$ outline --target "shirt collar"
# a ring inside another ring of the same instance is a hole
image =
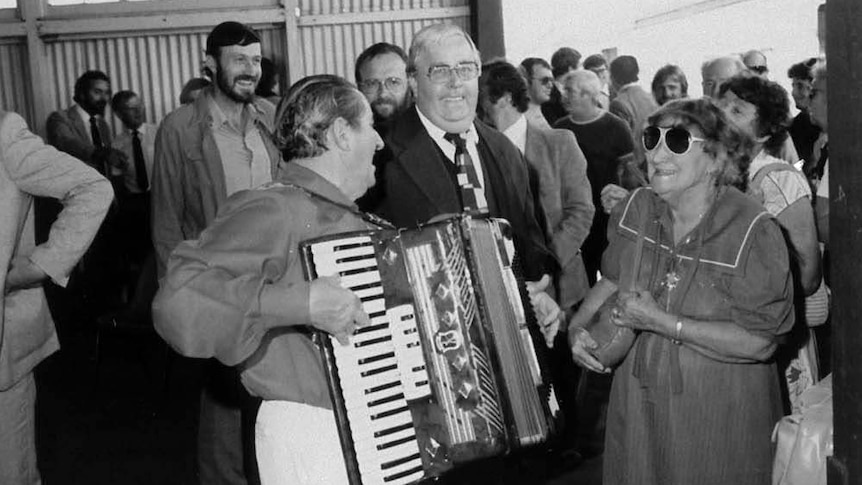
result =
[[[503,132],[504,135],[517,146],[522,153],[524,153],[527,127],[527,121],[525,116],[522,113],[515,122],[505,130]]]
[[[221,126],[227,123],[226,115],[216,101],[214,89],[203,93],[206,98],[210,118],[214,125]],[[243,109],[246,110],[250,117],[250,121],[255,122],[259,120],[264,113],[262,109],[257,105],[258,99],[256,98],[250,103],[245,103]]]
[[[317,173],[312,170],[295,163],[285,163],[279,171],[279,181],[283,183],[287,183],[296,185],[325,197],[331,200],[345,205],[349,207],[355,207],[355,203],[348,198],[339,188]]]
[[[448,133],[436,126],[420,111],[417,105],[416,110],[420,120],[430,137],[439,143],[441,142],[450,143],[443,137]],[[478,144],[479,138],[474,125],[471,122],[471,124],[467,131],[460,134],[462,138],[475,144]]]
[[[89,125],[91,117],[92,117],[83,107],[78,104],[75,104],[75,108],[85,125]]]

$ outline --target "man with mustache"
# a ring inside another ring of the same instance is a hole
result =
[[[375,126],[379,130],[379,126],[384,122],[395,117],[412,104],[412,96],[408,86],[406,70],[407,62],[407,56],[401,47],[388,43],[382,42],[373,45],[364,50],[357,58],[355,66],[355,77],[357,85],[371,106],[374,118]]]
[[[213,28],[206,41],[206,66],[214,75],[214,85],[205,88],[197,100],[174,111],[163,120],[157,133],[151,190],[154,246],[156,251],[159,278],[164,276],[168,257],[176,245],[183,240],[195,239],[214,218],[219,208],[229,195],[270,182],[274,178],[280,159],[279,152],[268,134],[273,132],[275,106],[254,94],[261,74],[261,40],[253,29],[237,22],[224,22]],[[202,393],[198,439],[198,457],[200,484],[246,484],[245,472],[256,476],[255,470],[243,468],[243,436],[253,438],[253,429],[243,429],[239,403],[246,400],[235,369],[222,366],[213,361]]]
[[[125,161],[125,155],[111,147],[112,133],[109,125],[105,119],[105,109],[111,98],[111,79],[102,71],[90,70],[85,72],[76,80],[73,91],[74,104],[67,109],[54,112],[48,117],[46,125],[47,143],[76,158],[110,179],[112,168],[121,166]],[[63,289],[52,281],[46,282],[46,294],[53,313],[58,316],[58,325],[90,323],[100,316],[117,310],[121,304],[121,292],[115,282],[120,277],[119,266],[119,250],[114,242],[116,227],[114,213],[109,213],[68,285]],[[55,199],[39,197],[34,202],[36,243],[43,243],[49,239],[49,233],[62,208],[61,203]],[[118,180],[111,180],[117,190]]]

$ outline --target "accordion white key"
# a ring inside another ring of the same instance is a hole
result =
[[[542,396],[543,383],[513,266],[514,250],[505,220],[459,216],[410,230],[385,230],[348,233],[306,241],[300,246],[307,278],[340,275],[343,284],[360,298],[372,324],[357,330],[346,347],[324,333],[317,334],[324,360],[351,485],[404,484],[439,475],[458,465],[547,440],[551,425],[548,403]]]

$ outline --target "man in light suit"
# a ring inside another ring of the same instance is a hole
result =
[[[620,117],[628,124],[633,136],[636,162],[640,163],[644,158],[643,151],[641,147],[641,138],[646,118],[659,107],[651,93],[637,84],[639,77],[639,68],[636,58],[632,56],[619,56],[610,63],[610,75],[612,87],[616,94],[609,107],[608,111]]]
[[[24,120],[16,114],[0,111],[0,197],[0,274],[0,285],[3,297],[0,303],[0,483],[12,485],[40,483],[36,463],[35,434],[35,388],[33,368],[60,347],[41,284],[48,279],[61,286],[66,286],[70,272],[90,244],[111,203],[112,191],[110,184],[94,170],[78,160],[44,144],[40,138],[29,131]],[[34,196],[58,198],[63,206],[46,242],[37,246],[34,242],[32,204]]]
[[[586,161],[572,131],[546,128],[529,122],[525,115],[529,100],[526,82],[515,66],[501,61],[484,66],[480,82],[480,111],[483,120],[507,136],[525,157],[531,171],[538,177],[534,193],[544,213],[545,230],[550,242],[550,247],[560,263],[561,271],[556,279],[557,299],[561,308],[568,312],[580,302],[589,288],[580,250],[581,245],[589,233],[595,208],[592,201],[591,188],[586,175]]]
[[[505,62],[497,62],[484,66],[480,82],[480,111],[483,119],[506,135],[525,157],[537,184],[533,188],[544,214],[545,229],[551,242],[550,246],[560,263],[561,269],[555,278],[557,292],[556,297],[562,310],[569,316],[573,313],[589,289],[589,284],[580,249],[590,231],[595,210],[592,200],[592,191],[586,175],[586,159],[572,131],[546,128],[529,122],[524,114],[528,104],[528,90],[526,81],[515,67]],[[556,394],[567,425],[560,432],[562,448],[567,449],[562,458],[570,463],[579,459],[573,448],[575,443],[576,394],[578,371],[572,363],[571,351],[562,341],[551,351],[550,368]],[[557,339],[566,339],[563,331]]]

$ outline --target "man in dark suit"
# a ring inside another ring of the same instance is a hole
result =
[[[530,298],[546,342],[552,342],[559,327],[561,312],[544,288],[557,267],[555,258],[547,246],[543,231],[535,217],[533,198],[528,183],[527,166],[517,149],[505,136],[475,120],[481,59],[475,44],[460,27],[450,24],[435,24],[422,29],[413,39],[408,58],[408,81],[415,98],[415,109],[409,109],[394,120],[384,140],[392,154],[381,167],[379,183],[383,192],[377,211],[399,227],[415,226],[442,214],[467,212],[488,214],[508,220],[512,229],[514,244],[530,293]],[[483,468],[481,473],[500,472]]]
[[[409,83],[414,94],[416,109],[409,109],[394,121],[385,139],[392,157],[383,164],[380,184],[384,194],[377,211],[400,227],[415,226],[441,214],[456,213],[469,210],[507,219],[513,228],[515,244],[526,279],[536,281],[553,272],[556,263],[546,244],[542,230],[535,218],[532,197],[528,185],[527,169],[518,151],[502,134],[474,120],[478,96],[479,54],[472,40],[458,26],[435,24],[418,32],[410,49],[408,68]],[[466,191],[461,187],[456,156],[466,152],[474,171],[466,176],[474,181],[470,201],[464,201]]]

